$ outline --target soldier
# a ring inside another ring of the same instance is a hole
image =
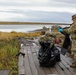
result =
[[[46,41],[50,41],[50,49],[55,43],[55,39],[56,37],[54,32],[47,31],[45,34],[46,40]]]
[[[70,34],[62,32],[61,32],[65,37],[61,50],[61,52],[64,56],[67,51],[70,55],[71,53],[71,45]],[[64,28],[62,29],[69,29],[66,27]]]
[[[39,42],[43,42],[44,41],[45,31],[41,31],[41,35],[38,40]]]
[[[59,28],[58,30],[61,32],[65,32],[66,33],[71,34],[72,46],[71,51],[72,57],[73,55],[74,62],[73,62],[71,66],[70,64],[70,67],[75,68],[76,68],[76,14],[72,16],[73,23],[72,24],[69,29],[64,30],[64,29]]]
[[[41,42],[45,42],[49,41],[50,43],[50,48],[54,45],[55,41],[55,37],[56,37],[54,33],[49,31],[48,31],[44,34],[46,35],[41,36],[38,41]]]
[[[54,44],[55,44],[56,35],[55,32],[47,31],[44,36],[41,36],[39,40],[39,42],[41,47],[41,49],[39,50],[39,53],[40,53],[40,51],[42,51],[42,53],[45,53],[47,55],[47,52],[49,52],[50,53],[50,55],[48,55],[48,57],[51,56],[53,54],[54,55],[57,62],[61,61],[61,59],[60,59],[60,53],[59,50],[55,46]],[[52,62],[51,60],[50,62]],[[51,53],[53,53],[51,54]],[[51,58],[50,59],[51,59]]]

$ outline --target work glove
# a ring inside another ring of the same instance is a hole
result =
[[[63,29],[62,28],[58,28],[59,33],[60,32],[63,32]]]

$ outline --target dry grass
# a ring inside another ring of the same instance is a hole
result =
[[[17,75],[18,75],[18,65],[17,67],[18,63],[18,60],[16,56],[16,55],[19,51],[20,47],[18,39],[17,41],[16,38],[20,37],[18,38],[23,37],[34,37],[39,36],[39,33],[21,33],[13,32],[9,33],[5,32],[0,32],[0,67],[1,71],[3,69],[9,69],[10,71],[10,75],[14,75],[12,74]]]

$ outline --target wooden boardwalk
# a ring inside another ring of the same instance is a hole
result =
[[[40,47],[35,45],[33,46],[34,45],[29,46],[31,45],[27,45],[22,47],[23,49],[23,53],[24,51],[25,55],[23,58],[24,74],[19,74],[22,75],[76,75],[76,68],[71,68],[70,66],[72,62],[72,59],[69,57],[61,55],[61,61],[56,63],[56,65],[55,66],[51,68],[41,67],[39,66],[39,62],[37,56],[39,48]]]

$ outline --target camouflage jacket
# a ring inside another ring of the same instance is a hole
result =
[[[69,27],[71,28],[65,29],[62,31],[69,34],[71,34],[71,38],[74,39],[76,39],[76,24],[73,24]]]
[[[38,41],[41,42],[45,42],[50,41],[50,47],[52,47],[55,42],[55,38],[51,36],[49,36],[43,35],[45,36],[41,36]]]

